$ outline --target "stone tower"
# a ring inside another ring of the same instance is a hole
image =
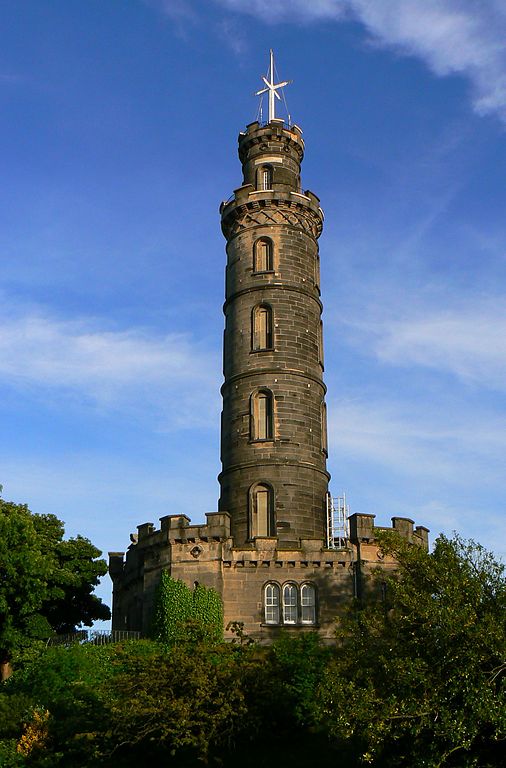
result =
[[[336,615],[350,600],[376,588],[370,576],[374,570],[395,568],[397,563],[380,551],[373,514],[352,514],[336,536],[333,505],[328,494],[327,439],[318,245],[324,219],[318,198],[310,191],[301,192],[300,169],[305,149],[300,129],[274,117],[275,90],[288,83],[274,84],[274,65],[271,51],[270,81],[263,78],[269,92],[269,121],[252,123],[238,137],[244,182],[220,208],[222,229],[227,241],[223,397],[219,512],[206,513],[206,522],[193,524],[185,514],[171,513],[160,518],[159,528],[149,521],[139,525],[126,552],[109,552],[109,572],[113,581],[113,630],[149,632],[157,586],[163,571],[193,587],[196,583],[218,590],[224,605],[225,627],[240,621],[249,635],[262,642],[272,642],[282,629],[291,632],[316,630],[329,640],[334,636]],[[428,530],[408,518],[393,517],[393,528],[411,544],[428,547]]]
[[[324,216],[314,193],[301,191],[300,168],[304,153],[302,134],[298,126],[286,127],[282,119],[272,119],[266,126],[254,121],[239,137],[239,157],[242,164],[243,183],[221,207],[222,229],[227,241],[223,403],[221,439],[220,509],[230,513],[232,536],[237,547],[258,537],[277,537],[282,545],[296,544],[302,539],[325,539],[325,501],[328,488],[325,389],[323,381],[323,361],[318,242]]]

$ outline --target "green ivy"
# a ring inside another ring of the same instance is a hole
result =
[[[192,640],[202,640],[210,642],[220,642],[223,638],[223,607],[220,595],[216,590],[200,585],[196,586],[193,591],[182,581],[174,579],[164,570],[157,591],[153,620],[153,637],[161,642],[171,644]]]

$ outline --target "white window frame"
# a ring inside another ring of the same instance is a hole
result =
[[[280,625],[280,588],[278,584],[271,582],[264,586],[264,620],[266,624],[273,625]]]
[[[314,585],[310,583],[303,583],[300,588],[300,614],[301,624],[310,625],[316,625],[316,589]]]

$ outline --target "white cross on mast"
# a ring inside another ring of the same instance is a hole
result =
[[[267,86],[254,94],[259,96],[269,91],[269,122],[275,119],[275,97],[279,100],[282,99],[276,91],[291,83],[292,81],[286,81],[276,84],[274,82],[275,75],[273,50],[270,48],[270,61],[269,80],[263,75],[262,79]]]

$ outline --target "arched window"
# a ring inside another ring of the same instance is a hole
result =
[[[266,537],[274,535],[274,501],[272,488],[268,485],[263,483],[259,483],[252,488],[250,496],[250,527],[251,537]]]
[[[255,242],[254,248],[253,267],[254,272],[264,272],[273,271],[273,245],[271,240],[267,238],[261,238]]]
[[[270,583],[265,586],[264,593],[264,615],[266,624],[280,624],[280,590],[278,585],[274,583]]]
[[[327,411],[325,402],[321,402],[321,450],[328,456],[328,448],[327,425]]]
[[[314,279],[315,285],[318,289],[319,288],[320,284],[320,259],[318,254],[317,253],[315,257],[314,268]]]
[[[296,585],[291,583],[289,583],[284,585],[283,590],[283,624],[296,624],[298,617],[298,593]]]
[[[269,305],[263,304],[255,306],[252,312],[252,351],[268,350],[273,348],[273,316],[272,309]]]
[[[315,587],[311,584],[303,584],[301,587],[301,624],[316,624],[316,596]]]
[[[273,167],[269,165],[265,165],[259,168],[257,176],[257,189],[264,191],[272,190],[273,178]]]
[[[324,366],[324,359],[323,336],[323,323],[320,319],[318,330],[318,360],[323,370]]]
[[[272,440],[274,436],[274,419],[273,396],[271,390],[260,390],[251,396],[250,403],[250,440]]]

